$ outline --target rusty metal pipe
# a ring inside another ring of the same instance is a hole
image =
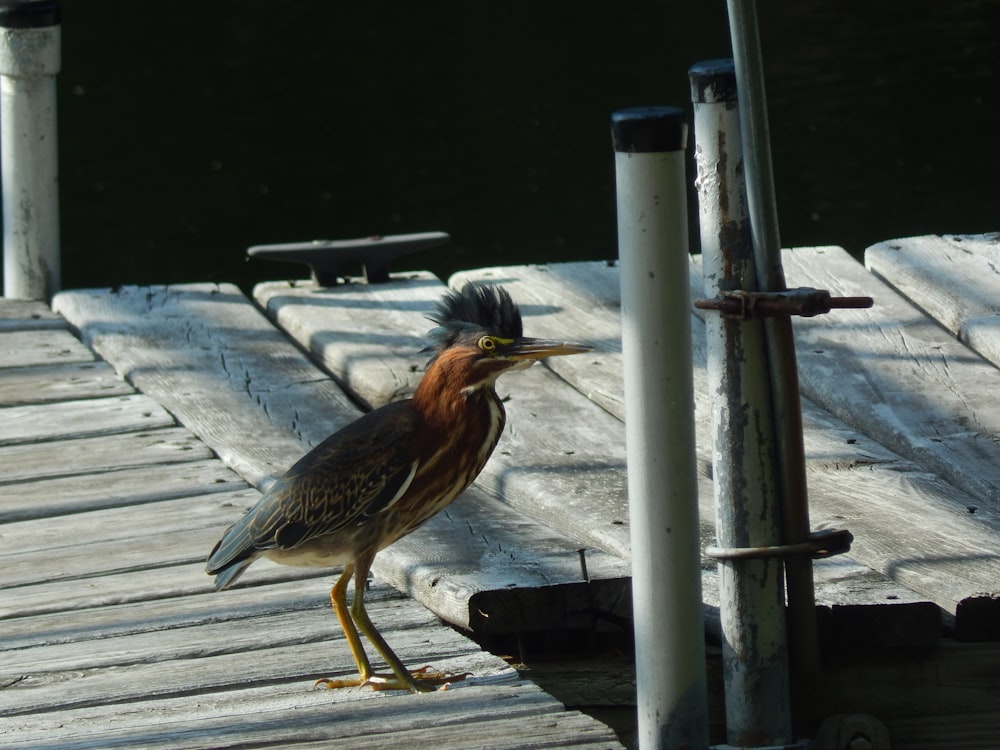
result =
[[[709,394],[712,402],[713,483],[715,499],[717,549],[771,549],[783,547],[780,496],[777,490],[777,450],[763,321],[729,315],[706,315]],[[784,744],[791,736],[791,707],[784,599],[783,562],[781,558],[730,554],[718,557],[727,736],[730,744],[742,747]],[[742,172],[743,160],[732,61],[715,61],[694,66],[690,71],[695,117],[695,144],[705,293],[740,310],[741,303],[756,298],[738,290],[757,288],[757,281]]]
[[[740,93],[740,121],[745,163],[745,176],[758,283],[760,291],[785,291],[771,155],[763,63],[754,0],[727,0],[737,86]],[[782,499],[784,542],[790,544],[806,542],[810,531],[800,395],[793,333],[790,317],[775,317],[764,321],[776,431],[779,451],[779,487]],[[813,672],[820,669],[812,568],[809,560],[793,559],[787,562],[785,570],[789,623],[789,640],[792,668],[798,672]]]

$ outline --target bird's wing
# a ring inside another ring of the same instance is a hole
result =
[[[304,456],[262,496],[258,503],[228,530],[209,556],[207,570],[212,574],[271,548],[290,549],[316,537],[354,526],[360,526],[403,495],[416,473],[418,462],[412,449],[412,438],[417,416],[407,400],[387,405],[362,417],[328,438]]]

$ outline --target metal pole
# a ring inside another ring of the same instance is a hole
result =
[[[684,152],[687,133],[684,112],[673,107],[622,109],[611,116],[615,152],[621,281],[626,428],[637,687],[638,744],[641,749],[708,748],[707,699],[695,464]]]
[[[745,165],[747,200],[751,222],[751,231],[757,259],[759,280],[764,291],[780,291],[786,287],[780,256],[780,243],[771,155],[763,66],[754,0],[727,0],[731,31],[736,79],[740,100],[740,121]]]
[[[47,300],[60,288],[59,224],[55,77],[60,68],[60,8],[55,0],[0,0],[0,160],[2,164],[4,281],[4,295],[8,297]]]
[[[780,559],[729,558],[724,551],[778,545],[781,539],[781,512],[776,473],[776,457],[765,337],[762,322],[734,320],[717,313],[706,315],[709,391],[712,403],[713,445],[713,480],[716,504],[727,738],[736,747],[783,746],[792,736],[782,565]],[[725,292],[757,289],[744,183],[735,74],[731,59],[698,64],[690,70],[694,108],[695,142],[705,297],[714,298]]]
[[[754,0],[728,0],[736,79],[740,97],[740,116],[747,196],[754,250],[755,264],[760,291],[782,291],[786,288],[782,265],[769,135],[763,65]],[[779,457],[779,489],[782,500],[783,541],[786,545],[806,542],[810,532],[800,398],[792,323],[786,316],[767,319],[764,324],[771,378],[771,386]],[[819,670],[818,638],[816,628],[812,564],[810,558],[788,558],[785,568],[792,668],[799,673]]]

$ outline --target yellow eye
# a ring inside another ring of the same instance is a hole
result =
[[[497,342],[492,336],[483,336],[477,342],[480,349],[485,352],[490,353],[496,350]]]

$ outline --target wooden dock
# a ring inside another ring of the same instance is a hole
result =
[[[428,314],[446,286],[427,273],[396,274],[388,285],[349,284],[325,290],[305,281],[260,284],[250,301],[232,285],[201,284],[63,292],[53,307],[7,301],[0,304],[0,533],[3,539],[0,617],[0,731],[22,747],[215,747],[296,746],[342,739],[360,747],[434,744],[440,747],[615,747],[616,737],[602,724],[563,705],[441,620],[491,646],[521,644],[522,661],[537,635],[582,634],[597,642],[628,636],[630,609],[618,277],[614,264],[577,263],[483,269],[456,274],[448,283],[485,279],[504,284],[522,307],[527,335],[584,340],[597,346],[593,356],[563,358],[499,380],[509,417],[507,432],[479,481],[444,513],[382,553],[376,561],[370,612],[404,660],[476,675],[443,693],[417,696],[309,689],[313,678],[350,673],[354,667],[326,600],[331,574],[256,563],[235,590],[213,594],[202,561],[220,532],[306,449],[368,408],[408,394],[420,378]],[[874,297],[875,307],[796,321],[813,527],[847,527],[856,537],[851,554],[815,563],[824,674],[795,676],[796,730],[814,737],[824,719],[838,714],[871,713],[887,725],[895,748],[987,747],[1000,733],[1000,311],[1000,237],[921,237],[871,247],[864,267],[838,248],[802,248],[784,253],[789,286],[817,286],[837,295]],[[710,544],[714,523],[703,322],[693,317],[702,536]],[[627,660],[576,667],[572,704],[627,706],[634,689]],[[718,635],[715,565],[704,561],[706,631]],[[692,295],[702,296],[698,258],[692,258]],[[716,738],[721,696],[712,688]]]
[[[259,493],[160,404],[122,379],[69,331],[67,324],[42,304],[0,301],[0,528],[3,570],[0,586],[0,745],[23,748],[116,748],[329,747],[333,740],[351,747],[544,747],[621,748],[609,727],[564,705],[380,579],[368,593],[369,611],[404,660],[474,676],[442,692],[427,695],[310,688],[315,678],[354,673],[353,661],[329,605],[330,573],[261,565],[240,589],[215,593],[204,570],[204,557],[218,535]],[[257,468],[240,465],[252,479],[304,449],[295,433],[317,435],[333,428],[321,420],[335,410],[341,421],[358,412],[346,397],[259,314],[257,330],[247,321],[235,334],[252,336],[263,361],[252,363],[234,350],[230,366],[251,398],[291,430],[283,437],[277,428],[255,432],[238,409],[220,429]],[[188,358],[183,345],[149,375],[166,383],[178,367],[195,374],[210,358],[199,342],[188,338]],[[193,385],[176,398],[216,421],[229,402]],[[243,375],[275,357],[275,381],[244,384]],[[249,321],[257,315],[243,297],[231,300],[211,292],[205,299],[236,305]],[[302,409],[302,418],[286,416],[282,407]],[[183,323],[175,335],[191,336]]]

